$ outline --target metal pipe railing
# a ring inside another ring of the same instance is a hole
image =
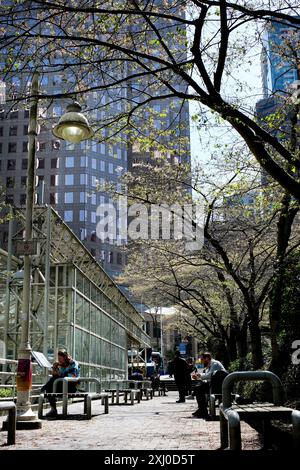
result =
[[[273,401],[275,405],[281,405],[283,402],[283,386],[281,381],[278,376],[273,373],[269,371],[243,371],[241,372],[234,372],[229,374],[224,380],[222,386],[222,394],[223,408],[225,409],[230,407],[232,403],[232,392],[234,383],[240,381],[268,381],[272,386],[273,397]]]

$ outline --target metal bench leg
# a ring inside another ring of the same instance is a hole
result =
[[[117,390],[116,393],[116,404],[120,405],[119,404],[119,400],[120,398],[119,390]]]
[[[149,392],[147,388],[145,392],[146,394],[146,399],[149,400]]]
[[[227,414],[228,418],[229,438],[229,445],[231,450],[241,450],[241,435],[240,422],[240,418],[237,412],[230,410],[228,410],[226,414]]]
[[[87,419],[91,419],[92,416],[91,411],[91,397],[92,396],[88,395],[86,397],[86,413]]]
[[[299,450],[300,446],[300,411],[296,410],[295,409],[292,413],[293,434],[293,446],[295,450]]]
[[[105,397],[104,398],[104,410],[105,414],[108,414],[109,412],[109,397],[107,396]]]
[[[84,414],[87,414],[87,396],[85,396],[84,399]]]
[[[127,391],[124,391],[124,403],[128,404],[127,403]]]
[[[271,426],[270,419],[267,419],[267,418],[263,420],[263,449],[266,450],[272,448],[271,430]]]
[[[209,395],[209,412],[210,416],[215,418],[216,414],[216,398],[214,394],[210,394],[212,395]]]
[[[134,405],[134,395],[135,393],[133,389],[130,393],[130,397],[131,405]]]
[[[114,391],[110,392],[112,393],[111,398],[111,404],[114,404],[115,392]]]
[[[43,418],[43,410],[44,396],[42,393],[39,397],[38,404],[38,418],[41,419]]]
[[[7,443],[8,445],[12,445],[15,444],[16,428],[16,407],[9,409],[8,420],[8,430]]]
[[[228,425],[227,420],[224,415],[222,410],[220,408],[220,432],[221,448],[224,449],[228,447]]]

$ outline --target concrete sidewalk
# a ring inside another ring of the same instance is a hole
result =
[[[196,400],[188,400],[180,405],[176,403],[178,396],[177,392],[168,392],[167,397],[156,397],[148,401],[144,400],[139,404],[131,405],[110,405],[108,416],[104,414],[104,408],[98,400],[92,401],[92,420],[85,420],[79,415],[69,416],[67,420],[43,420],[42,429],[29,431],[17,431],[16,438],[16,445],[6,446],[6,432],[0,432],[0,450],[43,450],[47,449],[62,450],[74,449],[99,450],[105,449],[116,450],[210,450],[215,450],[220,447],[219,426],[219,421],[212,422],[190,417],[192,412],[196,410]],[[251,450],[260,449],[258,435],[252,428],[241,422],[243,449]],[[83,403],[69,405],[68,410],[70,414],[82,413]],[[0,425],[2,425],[4,417],[0,417]]]

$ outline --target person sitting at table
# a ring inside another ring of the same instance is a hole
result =
[[[59,378],[69,377],[80,378],[80,367],[77,361],[76,361],[70,356],[66,350],[59,350],[57,354],[58,358],[57,362],[54,362],[52,368],[52,376],[49,380],[41,389],[42,392],[49,393],[53,393],[54,382]],[[57,418],[56,397],[52,396],[47,396],[48,400],[50,404],[50,410],[45,416],[49,418]],[[69,382],[68,385],[68,393],[76,393],[77,389],[78,382]],[[58,393],[62,393],[62,382],[57,384],[56,391]]]

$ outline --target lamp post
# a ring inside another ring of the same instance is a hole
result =
[[[24,273],[22,306],[21,327],[21,339],[18,354],[17,377],[17,429],[32,429],[41,427],[41,422],[32,411],[31,407],[30,392],[32,385],[32,371],[30,337],[30,305],[31,283],[32,256],[34,252],[32,235],[33,231],[33,216],[35,179],[36,157],[36,148],[38,129],[37,119],[38,109],[39,75],[36,71],[33,75],[31,92],[32,96],[29,113],[28,144],[28,159],[27,180],[24,245]],[[93,131],[90,127],[86,118],[80,112],[82,107],[77,103],[67,106],[67,112],[60,119],[58,124],[54,127],[53,132],[55,136],[71,142],[76,143],[89,138],[93,136]],[[48,334],[45,330],[44,334]]]

